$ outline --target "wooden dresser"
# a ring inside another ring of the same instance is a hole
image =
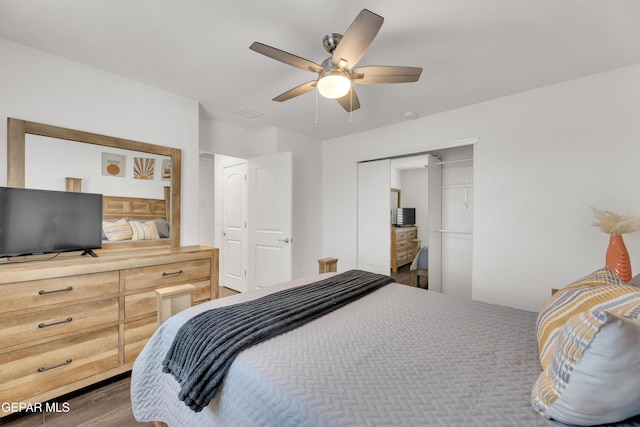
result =
[[[413,261],[419,250],[420,245],[417,236],[417,227],[414,226],[402,227],[391,226],[391,269],[393,272],[397,272],[398,268]]]
[[[194,304],[218,298],[218,249],[199,246],[191,246],[174,249],[167,248],[101,251],[98,258],[68,253],[47,261],[0,264],[0,401],[31,403],[43,402],[130,370],[136,357],[157,327],[157,302],[155,290],[179,284],[190,283],[195,287]],[[4,406],[0,412],[0,417],[7,415],[12,411]]]

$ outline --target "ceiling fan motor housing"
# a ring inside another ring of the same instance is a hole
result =
[[[326,35],[323,39],[323,46],[326,51],[331,54],[333,53],[341,39],[342,39],[343,35],[338,33],[331,33]]]

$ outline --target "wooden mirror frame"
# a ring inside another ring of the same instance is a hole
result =
[[[181,178],[181,150],[179,149],[97,134],[33,122],[12,118],[7,118],[7,187],[25,188],[25,153],[26,135],[30,134],[114,148],[124,149],[164,156],[171,158],[171,192],[170,196],[171,220],[171,229],[169,241],[172,248],[180,248],[180,200]],[[168,244],[157,241],[121,241],[117,242],[103,242],[103,249],[112,249],[126,247],[150,246]]]

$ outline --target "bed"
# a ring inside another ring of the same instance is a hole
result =
[[[533,410],[530,401],[532,388],[541,370],[535,333],[537,313],[453,297],[396,283],[391,283],[331,313],[240,352],[227,371],[220,391],[202,411],[194,412],[177,398],[180,387],[172,375],[162,372],[162,363],[179,330],[190,318],[213,308],[228,306],[326,279],[338,273],[327,273],[205,303],[176,314],[159,328],[138,357],[133,366],[131,392],[133,411],[137,420],[163,422],[171,426],[344,426],[348,425],[465,426],[552,426],[558,424],[542,417]],[[632,421],[618,425],[640,425]]]
[[[169,243],[171,225],[170,220],[170,187],[166,186],[164,190],[164,199],[115,196],[103,196],[103,240],[107,242],[128,241],[134,240],[140,241],[165,239]]]

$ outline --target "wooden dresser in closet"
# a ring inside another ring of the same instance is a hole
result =
[[[33,403],[43,402],[130,370],[135,359],[157,327],[157,304],[156,289],[188,283],[195,287],[194,304],[218,298],[218,249],[199,246],[191,246],[174,249],[167,248],[102,251],[97,258],[72,254],[63,254],[51,260],[0,264],[0,402]],[[7,415],[13,410],[4,406],[0,412],[0,417]]]
[[[391,226],[391,269],[393,272],[397,272],[399,267],[412,262],[417,254],[420,246],[418,239],[417,227],[413,226],[401,227]]]

